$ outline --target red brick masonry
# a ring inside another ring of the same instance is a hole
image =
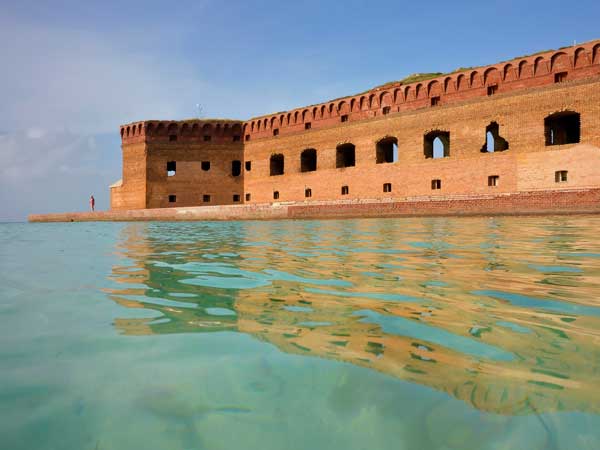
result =
[[[550,214],[600,214],[600,188],[521,192],[490,195],[461,195],[430,198],[416,197],[390,201],[376,200],[327,201],[306,203],[300,202],[273,204],[229,205],[193,207],[146,209],[119,211],[30,215],[29,222],[128,221],[176,221],[310,219],[365,217],[436,216],[505,215]]]

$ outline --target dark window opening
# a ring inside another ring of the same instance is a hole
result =
[[[211,136],[209,135],[204,135],[203,138],[204,141],[207,142],[211,141]]]
[[[251,137],[248,133],[245,137],[245,140],[248,141],[249,141]]]
[[[347,186],[342,186],[341,189],[341,195],[348,195],[349,193],[349,187]]]
[[[307,122],[306,124],[305,122],[305,130],[310,130],[311,128],[311,124],[312,126],[311,122]]]
[[[169,176],[170,177],[175,175],[176,173],[176,162],[174,161],[170,161],[168,162],[167,163],[167,176]]]
[[[386,115],[390,113],[391,109],[391,107],[390,106],[386,106],[382,108],[382,111],[383,115]]]
[[[240,195],[238,194],[233,194],[233,202],[240,202]]]
[[[352,167],[355,166],[355,146],[350,143],[345,144],[341,144],[336,147],[336,168]]]
[[[498,89],[498,85],[492,85],[487,87],[487,95],[490,96],[494,95],[497,93]]]
[[[437,190],[441,189],[441,180],[437,179],[435,179],[431,181],[431,189],[433,190]]]
[[[169,140],[170,142],[177,141],[177,135],[169,135]]]
[[[233,138],[233,142],[240,142],[241,138],[241,136],[239,135],[234,135]]]
[[[211,197],[212,196],[204,194],[206,195],[203,195],[203,202],[207,203],[211,201]]]
[[[314,149],[305,149],[301,154],[301,172],[309,172],[317,170],[317,151]]]
[[[567,182],[568,176],[568,171],[564,170],[560,170],[562,171],[556,171],[555,174],[555,181],[556,183]]]
[[[432,131],[424,136],[424,154],[426,158],[435,158],[450,157],[450,133],[445,131]]]
[[[438,96],[436,97],[432,97],[431,100],[431,106],[436,106],[440,104],[440,97]]]
[[[348,120],[348,115],[342,115],[341,118],[341,122],[347,122]]]
[[[554,82],[557,83],[561,83],[567,80],[567,72],[559,72],[561,73],[556,73],[554,77]]]
[[[284,175],[284,155],[280,154],[273,154],[270,159],[270,176]]]
[[[231,172],[234,177],[240,176],[241,172],[241,163],[239,160],[235,160],[233,161],[232,162],[232,167]]]
[[[491,175],[493,176],[488,176],[488,186],[491,187],[495,187],[499,185],[499,176],[497,175]]]
[[[246,193],[245,195],[245,199],[246,201],[250,201],[251,199],[251,195],[250,193]]]
[[[545,128],[545,138],[547,146],[554,145],[561,145],[574,143],[578,143],[580,140],[580,114],[575,112],[566,111],[553,114],[545,118],[544,122]]]
[[[504,138],[500,136],[499,131],[499,125],[495,122],[491,122],[486,128],[486,142],[481,149],[481,153],[487,153],[504,151],[509,149],[509,144]]]
[[[279,191],[274,191],[273,194],[273,199],[275,199],[275,200],[279,199]]]
[[[279,129],[274,129],[273,131],[273,135],[276,136],[280,135],[279,134]]]
[[[376,147],[376,164],[387,163],[392,163],[397,161],[398,156],[398,152],[397,139],[394,137],[388,137],[384,138],[377,142]]]
[[[247,171],[251,171],[251,161],[246,161],[245,164],[245,170]]]
[[[392,191],[392,184],[390,183],[384,183],[383,186],[383,192],[384,192],[388,193]]]
[[[201,168],[203,171],[207,171],[210,170],[211,165],[210,161],[202,161],[201,164]]]
[[[168,198],[169,203],[175,203],[176,201],[176,195],[169,195]]]
[[[312,190],[310,188],[306,188],[305,191],[305,198],[310,198],[312,195]]]

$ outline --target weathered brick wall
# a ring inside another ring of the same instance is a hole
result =
[[[123,143],[122,148],[123,176],[120,187],[112,187],[110,190],[111,210],[121,210],[146,208],[146,170],[147,166],[146,157],[146,144],[142,141],[130,143]]]
[[[582,81],[562,83],[517,94],[500,95],[473,100],[460,104],[412,111],[295,134],[245,142],[245,157],[252,162],[252,171],[245,173],[245,192],[251,194],[251,202],[273,202],[273,191],[279,191],[279,201],[303,201],[306,187],[312,190],[311,200],[372,198],[393,198],[409,196],[430,196],[500,192],[512,192],[520,190],[565,188],[555,182],[554,171],[569,170],[568,187],[600,186],[600,101],[600,76]],[[561,110],[572,110],[581,114],[581,143],[556,146],[545,146],[544,117]],[[426,160],[423,150],[425,133],[436,129],[450,132],[450,157]],[[387,135],[398,139],[398,162],[376,165],[376,142]],[[486,126],[494,121],[500,125],[500,135],[508,141],[509,149],[503,152],[480,153],[486,141]],[[351,141],[356,147],[356,167],[336,169],[336,145]],[[307,147],[318,151],[317,172],[300,172],[300,154]],[[285,155],[285,175],[269,176],[269,158],[274,152]],[[498,187],[488,187],[488,178],[491,174],[500,176]],[[434,178],[442,180],[442,190],[432,191],[431,182]],[[383,193],[383,183],[392,183],[392,193]],[[341,186],[349,186],[349,195],[341,195]]]
[[[180,145],[158,144],[149,144],[147,161],[148,167],[147,177],[148,181],[147,208],[153,208],[187,206],[194,206],[203,205],[203,195],[210,195],[210,204],[234,204],[233,195],[239,195],[240,203],[243,196],[243,182],[244,174],[242,170],[239,176],[232,176],[232,161],[237,160],[242,164],[243,158],[243,147],[241,143],[219,144],[186,144]],[[174,176],[167,176],[167,161],[176,161],[176,172]],[[201,168],[202,161],[210,163],[210,169],[206,171]],[[176,195],[176,202],[169,203],[169,195]]]

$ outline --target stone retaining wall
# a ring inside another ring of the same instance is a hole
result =
[[[348,201],[296,202],[273,204],[260,204],[148,209],[120,211],[107,211],[29,215],[29,222],[128,221],[193,221],[216,220],[262,220],[370,217],[488,215],[547,214],[593,214],[600,213],[600,188],[534,191],[491,195],[450,196],[430,198],[426,197],[416,197],[390,201],[368,199]]]

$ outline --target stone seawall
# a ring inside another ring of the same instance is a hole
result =
[[[535,191],[489,195],[423,197],[383,200],[328,201],[316,202],[210,206],[130,210],[29,215],[29,222],[129,221],[176,221],[314,219],[329,218],[428,216],[503,215],[534,214],[600,214],[600,188],[545,191]]]

